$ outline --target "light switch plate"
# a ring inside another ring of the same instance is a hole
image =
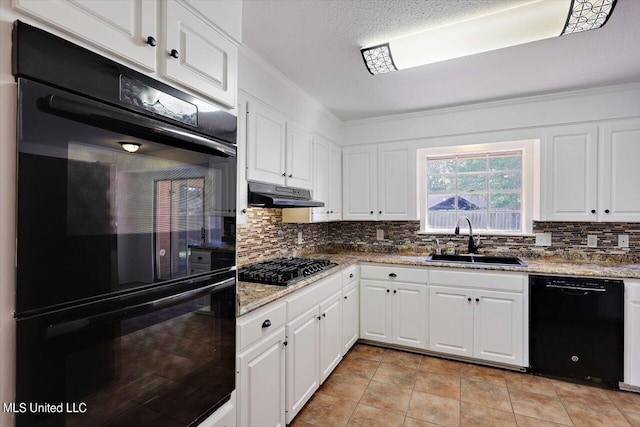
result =
[[[629,246],[629,235],[623,234],[619,235],[618,236],[618,247],[623,248],[628,248]]]
[[[297,239],[297,243],[299,244],[303,244],[303,235],[302,231],[299,231],[298,234]]]
[[[594,248],[596,248],[598,243],[598,239],[597,235],[588,235],[587,238],[587,247]]]
[[[535,235],[536,239],[535,244],[537,246],[551,246],[552,233],[536,233]]]
[[[379,240],[384,240],[384,230],[379,229],[377,230],[376,231],[376,239]]]

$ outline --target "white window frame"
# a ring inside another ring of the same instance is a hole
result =
[[[524,140],[468,145],[452,146],[417,149],[418,169],[418,175],[420,222],[420,234],[452,234],[454,230],[444,229],[427,229],[427,190],[426,186],[427,166],[426,158],[435,156],[474,155],[481,155],[489,153],[512,152],[517,151],[522,153],[522,173],[521,230],[494,230],[474,229],[474,234],[483,235],[532,235],[533,219],[539,218],[539,172],[534,166],[539,160],[539,148],[540,140]]]

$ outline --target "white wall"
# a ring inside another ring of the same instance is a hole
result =
[[[460,139],[471,140],[479,136],[487,142],[491,142],[492,137],[496,141],[536,138],[542,127],[554,125],[569,124],[640,116],[640,84],[625,85],[576,91],[508,100],[423,112],[346,122],[342,124],[340,141],[344,145],[354,145],[385,142],[416,140],[417,145],[425,147],[440,144],[446,140],[453,141]]]
[[[240,48],[238,71],[238,85],[241,92],[270,106],[289,118],[294,120],[307,130],[317,133],[334,142],[339,143],[340,139],[340,121],[320,104],[315,100],[251,50],[244,46]]]

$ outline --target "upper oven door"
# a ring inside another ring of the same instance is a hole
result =
[[[235,204],[236,166],[235,147],[168,124],[31,81],[19,79],[18,145],[17,312],[19,316],[50,307],[132,290],[211,271],[232,269],[235,264]],[[193,265],[194,258],[190,256],[195,249],[210,254],[207,260]],[[140,146],[137,152],[131,153],[122,149],[125,143]]]

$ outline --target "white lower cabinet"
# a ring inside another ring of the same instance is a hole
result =
[[[526,366],[525,349],[526,336],[525,317],[525,309],[526,275],[506,273],[491,273],[432,270],[430,274],[429,301],[429,350],[455,355],[519,366]],[[494,287],[490,290],[484,287]]]
[[[286,325],[286,333],[288,344],[286,354],[286,423],[290,422],[311,397],[320,384],[326,379],[342,359],[342,339],[341,292],[340,290],[319,305],[317,305]]]
[[[311,397],[320,384],[319,366],[320,352],[319,334],[320,324],[320,308],[316,306],[286,325],[286,334],[289,342],[286,352],[287,379],[286,386],[286,420],[288,424]]]
[[[636,387],[636,391],[640,386],[640,280],[625,280],[625,312],[624,327],[625,331],[624,354],[624,383],[629,386]]]
[[[343,319],[342,328],[342,332],[343,354],[346,354],[359,338],[359,282],[356,281],[343,288],[342,296],[343,298],[342,315]]]
[[[237,402],[237,426],[285,426],[285,351],[287,344],[285,332],[286,314],[286,304],[282,302],[275,302],[253,312],[240,317],[236,320],[237,338],[236,382]]]
[[[412,269],[381,266],[363,266],[361,270],[360,293],[361,308],[360,329],[360,338],[386,343],[397,344],[422,349],[427,349],[427,282],[425,269]],[[399,281],[403,278],[423,282],[419,283],[410,283]]]
[[[429,315],[428,319],[430,343],[429,350],[464,356],[472,357],[473,351],[473,309],[468,294],[473,294],[467,289],[461,289],[437,286],[429,286]]]
[[[237,364],[239,375],[238,387],[239,399],[239,407],[238,426],[285,426],[285,351],[286,345],[285,328],[281,327],[239,355]]]
[[[342,307],[341,305],[342,295],[341,291],[336,293],[320,305],[320,365],[321,383],[324,382],[342,359]]]
[[[290,423],[293,419],[342,359],[343,352],[342,325],[342,276],[338,274],[322,280],[308,289],[295,293],[287,299],[288,315],[293,318],[286,325],[286,336],[288,344],[286,354],[286,422]]]
[[[508,292],[474,291],[474,350],[473,357],[480,359],[511,364],[522,365],[523,357],[523,343],[524,303],[522,294]]]

